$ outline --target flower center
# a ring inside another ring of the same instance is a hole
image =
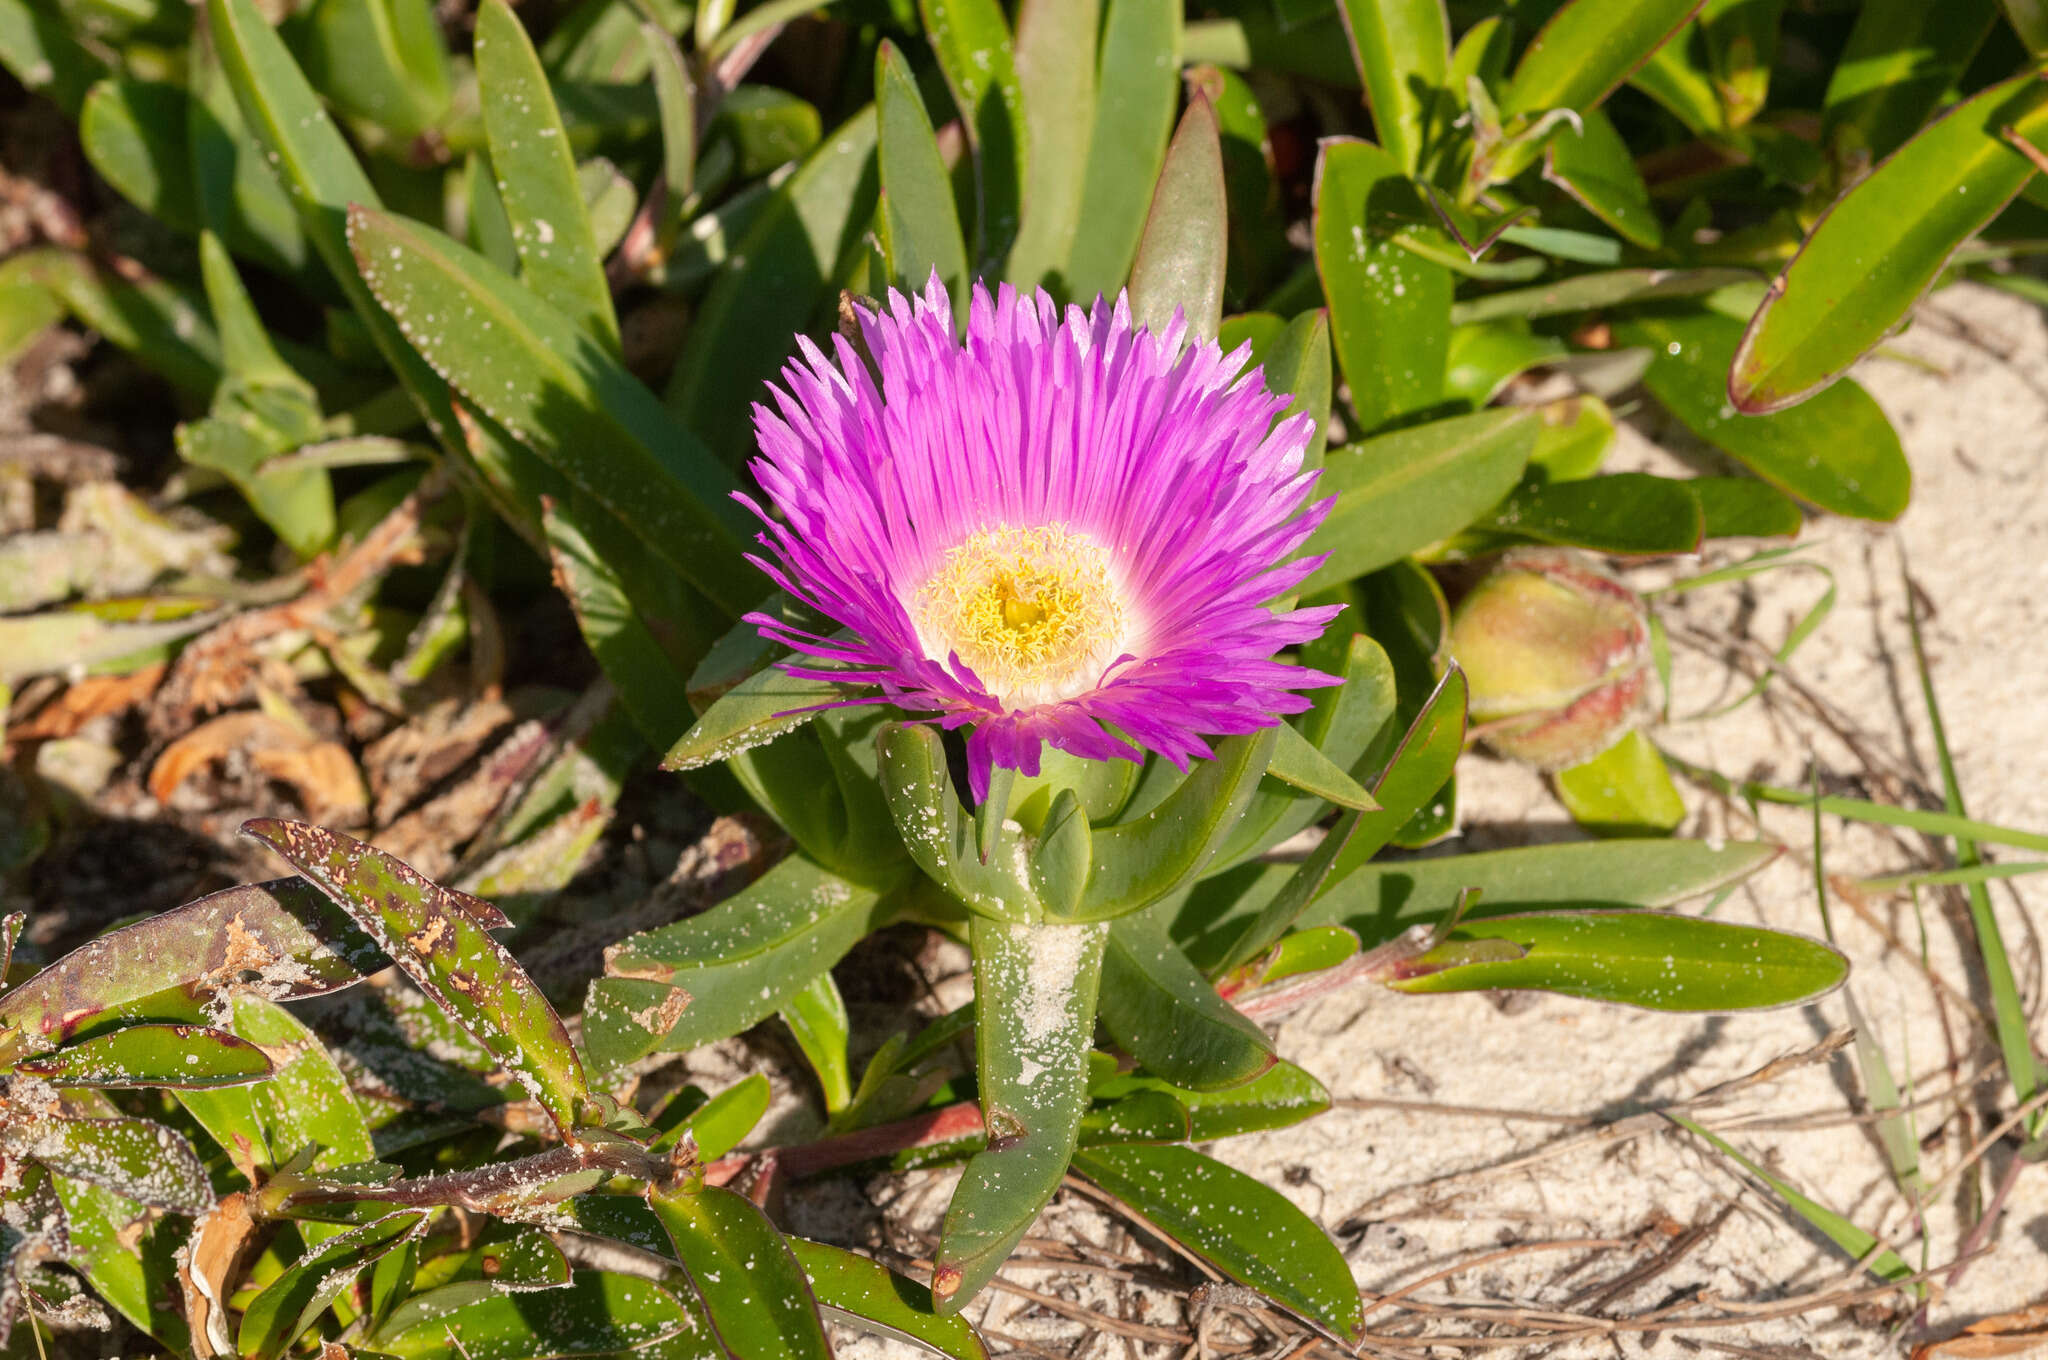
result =
[[[1105,551],[1090,538],[1061,524],[1026,528],[1004,527],[981,530],[947,551],[938,569],[917,589],[912,614],[928,656],[942,661],[955,652],[1007,709],[1063,700],[1093,688],[1120,652],[1125,633],[1124,612]]]

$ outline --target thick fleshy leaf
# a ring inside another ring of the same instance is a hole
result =
[[[95,264],[82,253],[49,247],[16,257],[32,262],[21,267],[26,275],[52,292],[78,320],[201,402],[210,399],[221,378],[220,344],[202,300],[188,290],[154,277],[130,278]]]
[[[1781,410],[1839,379],[1855,361],[1889,335],[1936,280],[1954,251],[2001,212],[2034,175],[2034,163],[2003,139],[2006,129],[2036,145],[2048,138],[2048,82],[2028,73],[1985,89],[1950,109],[1847,191],[1820,219],[1764,299],[1734,355],[1726,389],[1738,409],[1755,413]]]
[[[1213,338],[1220,323],[1227,254],[1227,196],[1215,113],[1206,96],[1197,94],[1189,103],[1165,155],[1130,272],[1130,292],[1135,322],[1153,329],[1164,329],[1177,311],[1186,317],[1192,335]],[[1112,0],[1125,7],[1140,0]]]
[[[1003,275],[1026,289],[1062,275],[1079,226],[1079,209],[1097,103],[1096,77],[1102,0],[1026,0],[1018,7],[1014,51],[1026,131],[1021,222]]]
[[[0,61],[28,91],[48,96],[70,117],[76,117],[90,86],[106,73],[105,62],[80,42],[60,13],[27,0],[0,0]]]
[[[936,729],[922,723],[893,723],[878,738],[883,785],[891,813],[911,859],[956,901],[978,915],[1021,922],[1040,915],[1041,905],[1026,866],[1000,842],[1006,838],[1014,848],[1020,844],[1006,828],[993,852],[983,859],[975,826],[952,787],[946,754]]]
[[[1949,97],[1998,17],[1998,0],[1951,0],[1934,7],[1912,0],[1864,0],[1834,68],[1823,99],[1822,142],[1835,148],[1838,158],[1852,165],[1886,157],[1922,127],[1923,122]]]
[[[826,140],[760,210],[710,290],[692,320],[684,351],[663,398],[671,411],[728,464],[738,466],[753,453],[750,407],[792,354],[791,335],[807,329],[828,302],[839,262],[871,226],[879,187],[876,116],[871,108],[854,116]],[[733,568],[735,582],[757,581],[751,572]]]
[[[190,173],[187,134],[189,96],[181,86],[122,77],[106,78],[91,89],[81,110],[78,132],[80,144],[93,168],[129,201],[174,231],[196,232],[201,220]]]
[[[1432,405],[1442,398],[1450,329],[1452,278],[1449,269],[1396,243],[1377,216],[1376,196],[1405,184],[1399,163],[1384,150],[1366,142],[1332,137],[1321,144],[1314,184],[1314,254],[1329,308],[1333,347],[1361,430],[1369,433],[1392,419]]]
[[[829,971],[822,972],[788,1001],[781,1013],[816,1077],[828,1112],[838,1112],[851,1100],[852,1090],[847,1048],[850,1035],[848,1013],[842,996]]]
[[[210,33],[199,31],[188,49],[190,99],[187,109],[186,136],[191,158],[190,168],[195,204],[201,224],[220,234],[234,252],[290,276],[306,274],[312,251],[296,209],[249,130],[216,54]]]
[[[963,130],[974,155],[974,180],[977,206],[974,223],[975,257],[984,267],[1004,260],[1018,231],[1027,140],[1023,103],[1007,19],[998,0],[919,0],[927,36],[961,117]]]
[[[1264,1031],[1218,995],[1213,984],[1187,957],[1168,935],[1163,905],[1114,921],[1103,961],[1101,1020],[1111,1036],[1149,1071],[1175,1085],[1199,1091],[1234,1087],[1260,1075],[1278,1060]]]
[[[784,1240],[807,1276],[821,1311],[828,1317],[883,1336],[913,1342],[952,1360],[988,1360],[988,1352],[972,1327],[963,1318],[936,1314],[928,1288],[851,1251],[791,1236]]]
[[[1451,321],[1461,326],[1512,316],[1530,319],[1612,307],[1629,303],[1706,294],[1731,285],[1754,281],[1755,276],[1745,269],[1711,268],[1672,270],[1644,268],[1587,273],[1536,286],[1493,293],[1454,304]]]
[[[53,1085],[104,1088],[139,1087],[199,1088],[243,1085],[270,1077],[274,1067],[262,1049],[232,1034],[205,1027],[169,1024],[142,1024],[104,1033],[47,1054],[16,1063],[15,1070],[40,1077]]]
[[[567,597],[586,645],[619,693],[621,702],[648,743],[659,745],[675,739],[689,716],[676,695],[684,678],[670,652],[664,648],[632,602],[614,567],[625,554],[602,550],[594,535],[612,531],[622,535],[615,518],[589,498],[571,489],[563,502],[543,500],[541,517],[555,584]],[[638,545],[613,543],[608,546],[630,552]]]
[[[686,1136],[695,1144],[700,1161],[709,1162],[725,1156],[749,1134],[766,1114],[772,1098],[772,1090],[765,1076],[756,1072],[710,1097],[653,1145],[658,1149],[673,1145]]]
[[[1161,250],[1155,232],[1191,230],[1185,222],[1173,222],[1158,206],[1162,198],[1185,199],[1189,186],[1169,187],[1169,177],[1189,179],[1188,166],[1175,167],[1167,148],[1179,95],[1181,7],[1152,0],[1107,0],[1098,63],[1097,98],[1077,219],[1083,228],[1075,233],[1064,271],[1067,296],[1086,305],[1099,294],[1114,297],[1129,275],[1136,293],[1133,263]],[[1205,298],[1183,297],[1191,320],[1199,327],[1208,313]],[[1222,233],[1225,213],[1218,202],[1203,227]],[[1207,194],[1205,153],[1196,147],[1196,177],[1205,181],[1197,192]],[[1170,252],[1183,257],[1201,255],[1182,246]],[[1141,231],[1148,237],[1148,248],[1140,249]],[[1139,318],[1152,324],[1143,307]],[[1163,267],[1155,258],[1152,273]]]
[[[976,1067],[989,1146],[969,1161],[948,1208],[936,1257],[933,1291],[941,1311],[954,1315],[989,1281],[1057,1189],[1075,1152],[1078,1125],[1087,1105],[1087,1054],[1093,1029],[1104,946],[1110,929],[1105,924],[1025,925],[974,918],[971,937],[977,994]]]
[[[216,1200],[204,1167],[184,1135],[145,1119],[113,1118],[59,1119],[0,1128],[0,1145],[16,1156],[26,1156],[58,1175],[99,1186],[128,1199],[176,1213],[197,1215],[211,1208]]]
[[[1323,1229],[1276,1190],[1249,1176],[1184,1146],[1131,1144],[1083,1149],[1075,1155],[1075,1169],[1141,1213],[1147,1221],[1237,1280],[1256,1289],[1288,1309],[1347,1339],[1362,1331],[1362,1304],[1347,1261]]]
[[[1739,537],[1796,536],[1803,526],[1803,515],[1795,502],[1765,482],[1745,477],[1701,477],[1687,483],[1702,505],[1707,538]]]
[[[894,44],[885,39],[876,52],[875,77],[879,161],[884,207],[885,244],[895,282],[920,292],[935,271],[956,301],[956,318],[965,316],[968,257],[950,179],[912,71]]]
[[[1552,336],[1537,334],[1519,322],[1500,322],[1454,328],[1449,345],[1444,392],[1447,398],[1459,400],[1475,408],[1487,405],[1515,376],[1531,368],[1559,360],[1569,352],[1563,342]]]
[[[398,138],[412,137],[436,125],[447,111],[451,97],[450,63],[439,28],[428,0],[356,0],[352,3],[325,3],[311,7],[300,33],[300,53],[308,80],[347,115],[376,123]]]
[[[1343,0],[1338,6],[1358,69],[1379,142],[1410,176],[1418,171],[1436,112],[1434,102],[1445,97],[1450,59],[1449,28],[1442,0]]]
[[[806,1275],[782,1237],[750,1200],[722,1187],[684,1185],[676,1188],[649,1188],[648,1203],[671,1238],[676,1258],[682,1263],[719,1338],[733,1354],[770,1360],[829,1360],[831,1351]]]
[[[1554,779],[1559,798],[1580,826],[1601,835],[1669,835],[1685,817],[1686,807],[1654,745],[1638,730],[1591,759],[1559,772]]]
[[[457,897],[379,849],[315,826],[261,817],[244,823],[243,832],[265,843],[354,917],[409,978],[494,1056],[548,1114],[565,1136],[576,1127],[587,1095],[581,1065],[562,1022],[530,978]]]
[[[1461,530],[1480,518],[1515,487],[1537,438],[1539,421],[1527,408],[1502,408],[1431,422],[1330,451],[1317,492],[1338,498],[1308,549],[1330,555],[1302,587],[1310,591],[1374,571]]]
[[[1279,740],[1267,769],[1270,777],[1343,808],[1365,811],[1378,808],[1371,795],[1340,765],[1333,761],[1297,729],[1284,723],[1278,731]]]
[[[1259,358],[1269,390],[1292,396],[1282,419],[1306,412],[1314,419],[1314,433],[1304,454],[1304,470],[1315,470],[1323,465],[1333,393],[1332,361],[1327,310],[1318,310],[1298,315],[1274,336]]]
[[[358,1273],[407,1241],[426,1222],[427,1210],[406,1208],[332,1238],[309,1251],[261,1290],[243,1311],[236,1347],[243,1360],[276,1360],[324,1310],[352,1285]]]
[[[1501,114],[1509,119],[1519,115],[1538,117],[1553,109],[1585,110],[1596,106],[1640,64],[1698,11],[1705,0],[1640,0],[1633,4],[1615,5],[1603,0],[1571,0],[1554,12],[1523,53],[1500,100]]]
[[[1581,127],[1563,129],[1550,142],[1544,174],[1616,233],[1643,250],[1655,250],[1662,244],[1662,228],[1646,186],[1627,145],[1605,114],[1597,109],[1588,109],[1581,115]]]
[[[424,357],[483,411],[624,522],[692,584],[736,615],[759,594],[740,563],[744,513],[729,498],[734,485],[726,471],[576,322],[509,278],[482,257],[435,231],[385,213],[360,208],[350,214],[349,235],[363,278]]]
[[[58,1175],[51,1182],[63,1210],[73,1266],[88,1280],[97,1296],[142,1331],[149,1333],[173,1352],[186,1353],[190,1335],[181,1312],[170,1303],[179,1294],[177,1251],[185,1242],[184,1226],[108,1189]]]
[[[1140,910],[1196,878],[1227,840],[1258,787],[1279,740],[1277,730],[1270,728],[1225,739],[1215,745],[1213,758],[1197,761],[1186,779],[1160,803],[1131,820],[1093,829],[1094,865],[1077,919],[1103,920]]]
[[[527,287],[614,353],[618,347],[618,322],[579,180],[575,158],[540,60],[518,18],[502,0],[486,0],[476,12],[474,49],[479,97],[490,153],[490,162],[521,264],[521,280]]]
[[[312,996],[346,987],[386,966],[385,956],[377,944],[319,892],[295,877],[228,889],[90,941],[0,997],[0,1061],[63,1044],[95,1022],[125,1014],[130,1019],[158,1018],[136,1011],[152,999],[174,991],[187,1007],[218,988],[235,985],[278,1000]]]
[[[1583,479],[1597,472],[1615,438],[1616,425],[1612,411],[1602,399],[1588,395],[1575,395],[1537,408],[1542,423],[1528,461],[1531,469],[1540,469],[1548,481],[1557,482]]]
[[[1091,1092],[1099,1099],[1119,1099],[1135,1091],[1153,1091],[1169,1095],[1186,1111],[1188,1122],[1187,1141],[1199,1142],[1291,1126],[1328,1110],[1331,1096],[1321,1082],[1304,1069],[1281,1059],[1252,1080],[1239,1085],[1211,1091],[1196,1091],[1178,1087],[1152,1076],[1129,1073],[1095,1085]]]
[[[1742,1010],[1801,1004],[1831,991],[1847,977],[1848,963],[1832,947],[1801,935],[1687,916],[1650,912],[1582,913],[1562,912],[1464,921],[1432,950],[1403,964],[1387,985],[1410,994],[1499,989],[1533,989],[1665,1011]]]
[[[1712,311],[1641,315],[1614,325],[1621,343],[1648,345],[1655,356],[1643,382],[1662,404],[1702,438],[1725,451],[1771,485],[1831,512],[1869,519],[1891,520],[1905,510],[1912,476],[1898,436],[1875,401],[1854,382],[1836,384],[1793,409],[1746,416],[1730,404],[1726,377],[1742,334],[1742,323]]]
[[[592,1270],[577,1272],[567,1287],[540,1295],[496,1294],[478,1298],[462,1284],[423,1295],[401,1306],[373,1339],[375,1352],[402,1360],[553,1360],[557,1357],[630,1355],[641,1349],[664,1360],[727,1360],[702,1313],[660,1286],[640,1277]],[[438,1306],[444,1291],[453,1307]]]
[[[280,1168],[310,1149],[306,1170],[323,1171],[373,1160],[376,1152],[370,1129],[347,1081],[330,1053],[309,1028],[282,1006],[252,995],[237,995],[233,1000],[232,1027],[237,1035],[267,1051],[286,1055],[270,1080],[240,1090],[182,1091],[178,1099],[240,1167],[267,1171]]]
[[[881,894],[829,872],[800,853],[785,858],[754,883],[708,911],[668,926],[627,937],[607,951],[608,976],[593,982],[584,1015],[584,1041],[596,1066],[608,1069],[659,1047],[681,1051],[736,1033],[772,1015],[887,916]]]
[[[1461,890],[1470,887],[1477,895],[1470,917],[1481,920],[1494,913],[1615,908],[1660,908],[1737,884],[1781,852],[1778,847],[1758,842],[1740,842],[1717,848],[1693,840],[1618,840],[1568,843],[1363,866],[1343,880],[1300,918],[1298,925],[1342,924],[1354,930],[1368,946],[1394,936],[1409,925],[1441,916],[1454,906]]]
[[[1690,481],[1637,473],[1620,473],[1562,482],[1524,481],[1482,522],[1492,530],[1545,543],[1565,545],[1610,554],[1679,554],[1697,551],[1705,531],[1704,511]]]

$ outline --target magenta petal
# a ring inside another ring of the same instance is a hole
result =
[[[1148,749],[1179,765],[1210,754],[1206,738],[1254,731],[1308,706],[1298,692],[1336,679],[1270,658],[1321,633],[1337,606],[1274,610],[1321,561],[1298,555],[1331,507],[1301,466],[1314,423],[1306,416],[1279,419],[1287,402],[1212,342],[1187,343],[1181,317],[1157,334],[1134,326],[1125,297],[1060,310],[1046,293],[974,287],[964,336],[956,335],[946,290],[935,274],[918,296],[895,293],[859,322],[873,372],[840,336],[829,355],[807,339],[754,414],[760,499],[737,497],[764,522],[757,565],[779,586],[842,629],[827,638],[754,614],[748,622],[797,652],[788,669],[877,685],[878,698],[968,733],[969,788],[978,802],[996,766],[1036,773],[1045,743],[1086,759],[1141,758]],[[1086,536],[1112,562],[1126,621],[1122,659],[1059,690],[1070,697],[1008,709],[950,646],[931,655],[912,617],[919,589],[960,543],[985,530],[1050,526]]]

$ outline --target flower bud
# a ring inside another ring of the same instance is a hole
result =
[[[1473,732],[1498,754],[1545,770],[1559,770],[1588,760],[1640,725],[1653,706],[1653,670],[1647,612],[1641,599],[1585,553],[1552,547],[1508,551],[1454,609],[1448,646],[1468,677]]]

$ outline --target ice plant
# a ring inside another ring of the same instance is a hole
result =
[[[1256,731],[1309,706],[1295,690],[1337,683],[1335,677],[1272,659],[1280,649],[1315,638],[1340,608],[1278,605],[1322,560],[1294,556],[1321,521],[1329,502],[1306,503],[1316,476],[1302,467],[1314,424],[1307,414],[1276,421],[1286,405],[1240,351],[1189,340],[1179,320],[1156,334],[1134,324],[1125,298],[1061,310],[1046,293],[975,287],[964,337],[955,336],[949,295],[935,276],[919,299],[891,292],[887,307],[860,320],[874,374],[846,338],[835,338],[836,362],[805,338],[768,405],[753,408],[761,456],[752,466],[769,505],[741,497],[765,522],[759,566],[791,595],[844,628],[829,638],[761,614],[748,621],[797,652],[789,673],[878,685],[874,700],[966,728],[972,793],[985,797],[993,766],[1037,774],[1043,742],[1085,759],[1141,758],[1147,749],[1180,766],[1211,752],[1204,738]]]

